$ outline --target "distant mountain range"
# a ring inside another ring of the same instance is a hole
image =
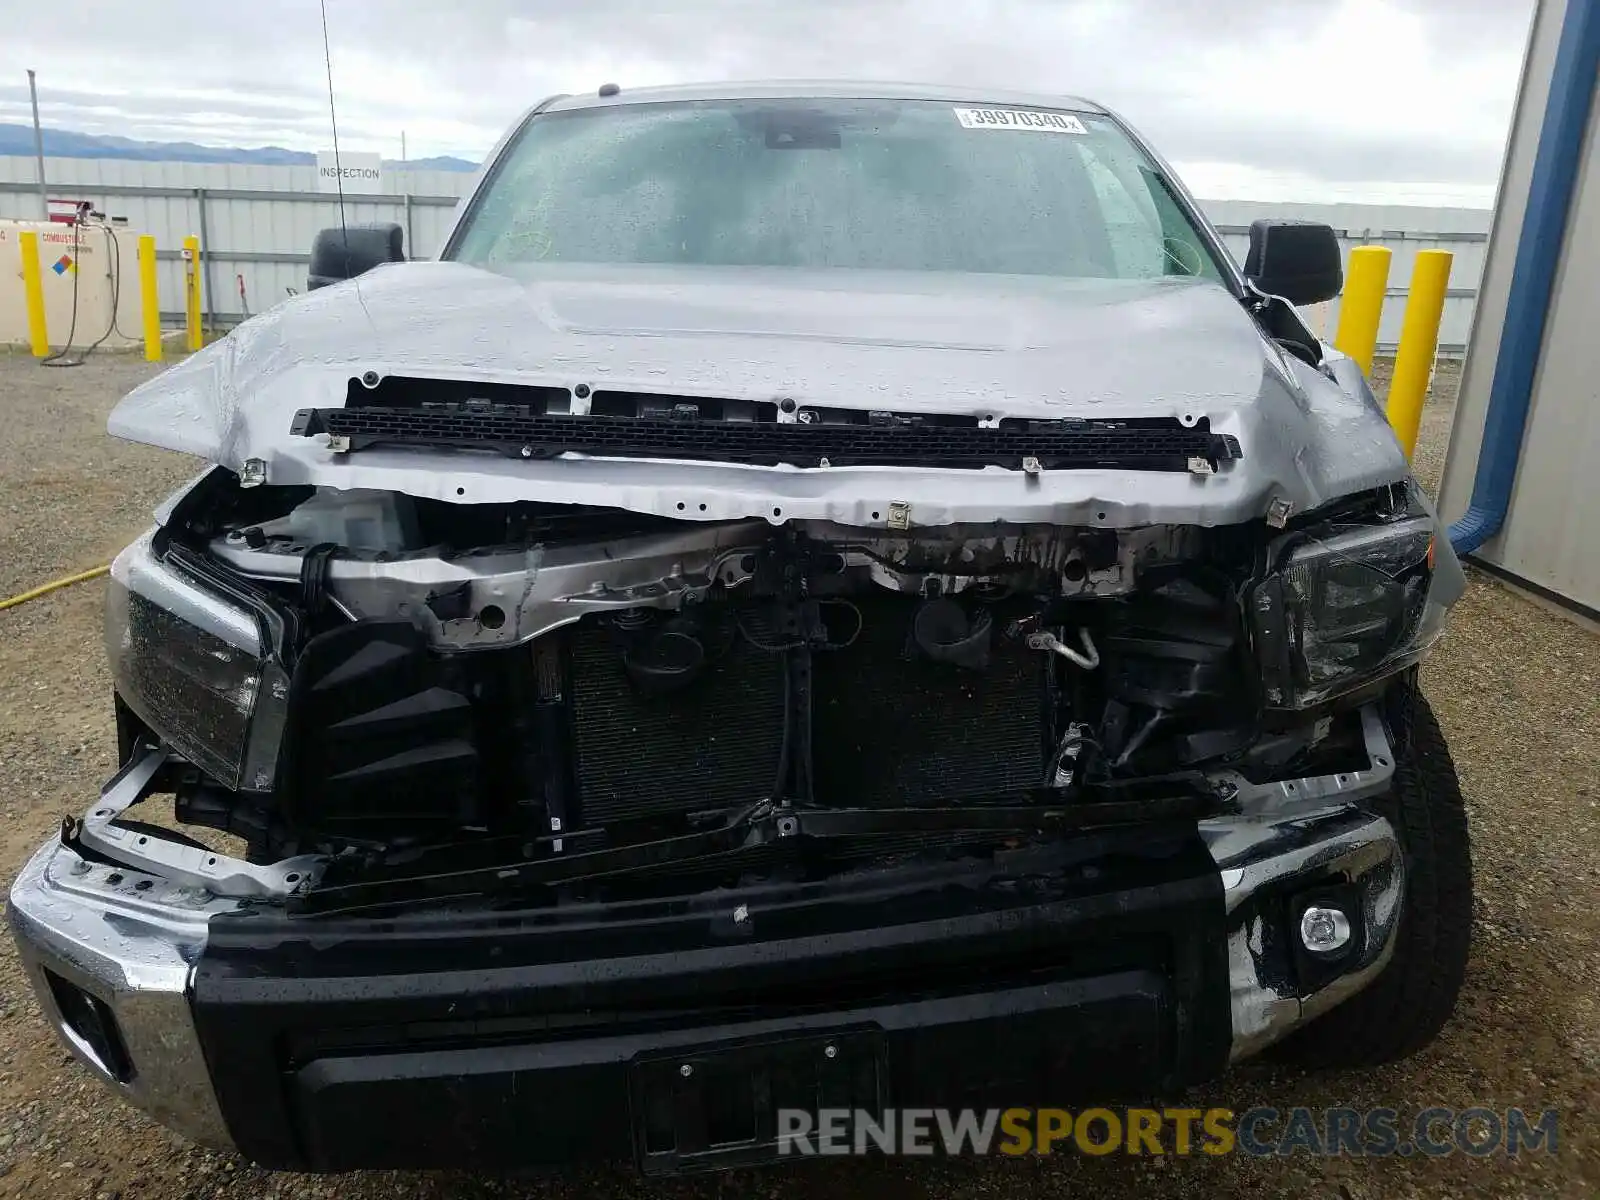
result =
[[[153,142],[108,135],[95,135],[44,127],[41,134],[46,157],[59,157],[265,165],[315,165],[314,153],[277,147],[244,148],[234,147],[209,147],[187,142]],[[33,130],[29,125],[0,123],[0,156],[32,156],[35,152]],[[404,161],[384,160],[385,167],[473,172],[480,164],[454,156],[435,156]]]

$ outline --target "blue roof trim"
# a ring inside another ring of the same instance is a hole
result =
[[[1600,67],[1600,0],[1567,0],[1530,182],[1528,203],[1517,248],[1499,352],[1492,382],[1469,509],[1449,529],[1449,539],[1458,554],[1469,554],[1499,532],[1507,514],[1521,450],[1554,285]]]

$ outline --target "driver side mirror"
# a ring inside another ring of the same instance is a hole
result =
[[[1249,232],[1249,246],[1243,269],[1245,277],[1262,293],[1281,297],[1297,307],[1337,298],[1342,288],[1342,255],[1337,236],[1331,227],[1323,223],[1289,220],[1260,219],[1252,222]]]
[[[394,223],[352,225],[321,230],[313,240],[307,283],[308,290],[347,280],[385,263],[405,261],[402,226]]]

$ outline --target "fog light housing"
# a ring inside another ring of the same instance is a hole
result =
[[[1350,943],[1352,931],[1349,919],[1341,909],[1322,905],[1312,905],[1304,910],[1300,918],[1299,931],[1302,945],[1310,953],[1320,955],[1336,954],[1344,950]]]
[[[1281,914],[1283,932],[1294,963],[1294,970],[1302,995],[1309,995],[1333,981],[1359,961],[1366,934],[1360,890],[1344,880],[1323,879],[1286,896]]]

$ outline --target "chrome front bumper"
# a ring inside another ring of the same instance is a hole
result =
[[[193,966],[205,944],[209,917],[238,907],[237,903],[135,871],[86,861],[54,838],[35,853],[12,886],[7,916],[21,959],[45,1015],[63,1041],[89,1069],[131,1103],[197,1143],[215,1148],[232,1147],[190,1013],[189,994]],[[112,1017],[125,1057],[108,1054],[72,1026],[59,998],[74,988],[99,1002]]]
[[[1373,717],[1377,770],[1238,791],[1235,814],[1201,822],[1199,829],[1219,870],[1228,920],[1227,952],[1232,1026],[1231,1060],[1249,1057],[1365,987],[1384,969],[1393,951],[1404,892],[1403,852],[1389,821],[1364,809],[1361,801],[1388,788],[1393,754]],[[196,1142],[217,1148],[231,1145],[189,1006],[195,965],[205,947],[209,919],[249,902],[126,867],[89,862],[54,838],[34,855],[11,889],[8,920],[45,1014],[66,1044],[94,1073],[134,1104]],[[1284,920],[1285,896],[1306,876],[1335,881],[1353,901],[1354,941],[1330,979],[1308,995],[1296,980],[1294,934]],[[78,1030],[59,1000],[79,988],[108,1012],[126,1054],[108,1056]]]
[[[1349,809],[1316,815],[1251,818],[1202,824],[1202,831],[1222,872],[1229,927],[1227,948],[1232,1026],[1231,1061],[1237,1061],[1254,1055],[1368,986],[1382,971],[1393,954],[1404,894],[1404,856],[1392,825],[1382,816]],[[1296,931],[1282,927],[1280,907],[1262,900],[1285,880],[1311,874],[1340,876],[1349,886],[1360,907],[1352,948],[1339,964],[1340,972],[1312,993],[1303,995],[1291,969]]]

